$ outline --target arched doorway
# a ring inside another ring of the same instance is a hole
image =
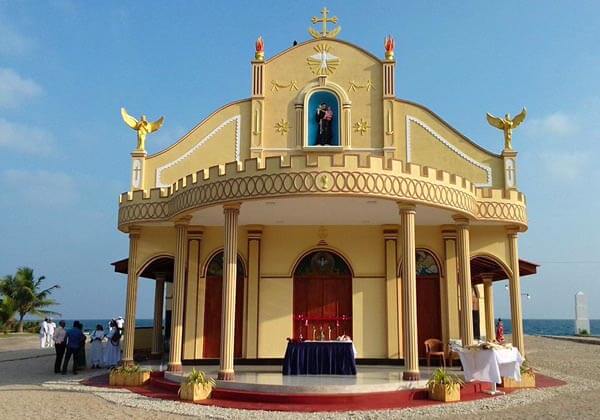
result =
[[[293,334],[295,338],[318,339],[322,331],[325,339],[334,339],[343,334],[352,337],[352,277],[350,267],[339,255],[327,250],[318,250],[307,255],[299,262],[294,272],[293,303],[294,312],[293,323]]]
[[[417,309],[418,347],[420,357],[425,357],[425,350],[424,341],[430,338],[436,338],[442,340],[441,304],[440,295],[440,271],[439,266],[435,258],[430,252],[423,250],[416,250],[416,257]]]
[[[224,255],[222,251],[213,256],[207,267],[206,280],[204,323],[203,358],[219,358],[220,354],[221,326],[222,308],[223,274],[223,261]],[[238,255],[237,264],[236,291],[235,331],[234,354],[235,357],[242,357],[243,322],[244,292],[244,267],[242,262]]]

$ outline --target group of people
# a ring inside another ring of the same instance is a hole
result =
[[[87,338],[83,331],[83,326],[81,322],[74,320],[72,328],[67,329],[65,321],[60,321],[58,327],[53,330],[51,341],[56,353],[54,369],[55,373],[67,374],[69,362],[73,357],[72,374],[77,374],[78,369],[86,367],[85,345]],[[124,319],[120,317],[110,321],[107,333],[101,324],[97,324],[95,329],[89,336],[91,347],[91,368],[110,368],[118,365],[121,359],[121,341],[123,334]],[[47,326],[42,323],[41,332],[46,330]],[[44,320],[45,324],[49,324],[48,320]]]
[[[42,322],[40,328],[40,344],[41,348],[50,348],[54,347],[54,341],[53,337],[56,329],[56,324],[53,320],[49,318],[45,318]]]

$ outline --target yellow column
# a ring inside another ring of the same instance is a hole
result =
[[[182,371],[181,361],[182,345],[183,315],[186,264],[187,254],[187,227],[191,218],[190,216],[175,220],[176,238],[176,249],[174,265],[174,273],[172,291],[172,303],[170,349],[168,368],[169,371]]]
[[[518,245],[518,229],[510,229],[507,232],[507,236],[509,248],[512,275],[509,281],[509,287],[511,307],[512,339],[513,346],[517,347],[521,354],[525,355],[522,314],[519,264]]]
[[[153,335],[151,355],[157,358],[163,353],[163,337],[162,333],[163,321],[164,291],[166,273],[156,273],[155,278],[155,293],[154,312]]]
[[[494,309],[493,292],[492,277],[484,277],[483,280],[484,300],[485,312],[486,339],[491,342],[495,337]]]
[[[399,358],[402,340],[399,337],[399,319],[401,319],[399,313],[401,306],[398,283],[397,260],[397,241],[398,231],[396,226],[383,226],[383,234],[384,238],[386,285],[387,333],[387,358]]]
[[[247,341],[246,350],[246,358],[257,358],[258,352],[258,319],[259,297],[260,267],[260,259],[262,230],[261,226],[248,227],[248,288],[247,295],[248,301],[247,306],[248,310],[247,315],[247,332],[246,337]]]
[[[137,296],[138,277],[137,274],[137,248],[140,235],[140,229],[136,227],[129,227],[129,252],[128,269],[127,286],[125,308],[126,306],[124,333],[124,344],[122,361],[123,365],[132,365],[133,363],[135,324]]]
[[[402,326],[403,342],[403,352],[405,369],[403,375],[403,380],[420,380],[418,360],[418,351],[416,285],[416,262],[415,239],[415,205],[399,203],[399,207],[401,222],[402,262],[402,298],[403,320]]]
[[[447,340],[456,339],[460,339],[459,314],[459,293],[457,273],[456,238],[456,231],[455,226],[442,226],[442,237],[444,241],[445,259],[445,277],[442,281],[446,283],[446,295],[445,316],[447,316]]]
[[[221,330],[220,367],[218,373],[218,379],[225,380],[233,380],[235,376],[233,363],[234,357],[235,329],[236,279],[237,271],[237,254],[238,220],[240,205],[239,203],[223,205],[224,211],[224,256],[223,279],[222,309]]]
[[[472,305],[472,293],[470,263],[470,247],[469,220],[461,216],[455,216],[457,236],[458,275],[460,284],[460,301],[461,305],[460,320],[461,339],[464,346],[472,344],[474,339],[472,316],[473,312]]]

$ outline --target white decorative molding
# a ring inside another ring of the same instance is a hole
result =
[[[194,152],[204,145],[222,129],[230,123],[235,122],[235,157],[236,161],[240,161],[240,134],[241,116],[237,115],[230,118],[223,122],[195,145],[185,153],[175,160],[156,169],[156,187],[168,187],[168,184],[164,184],[161,180],[161,176],[163,171],[172,167],[180,163],[191,156]]]
[[[492,172],[491,167],[480,162],[471,157],[459,149],[426,124],[417,118],[409,115],[406,115],[406,159],[409,164],[411,161],[411,122],[420,126],[445,146],[463,159],[486,172],[486,183],[474,183],[475,186],[480,187],[492,187]]]

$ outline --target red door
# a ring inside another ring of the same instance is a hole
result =
[[[322,327],[326,340],[331,334],[331,340],[343,334],[352,337],[352,283],[351,276],[332,276],[310,275],[308,276],[295,276],[294,281],[294,337],[299,338],[301,334],[304,339],[315,339],[315,333],[318,335]]]
[[[418,276],[416,280],[417,286],[417,324],[419,357],[425,357],[425,350],[424,341],[430,338],[435,338],[442,340],[441,314],[440,301],[440,280],[439,276]]]
[[[223,280],[222,276],[207,276],[206,281],[205,307],[204,320],[204,333],[203,358],[219,358],[220,354],[221,325],[222,309],[222,298]],[[238,273],[236,281],[236,299],[235,330],[234,357],[242,357],[243,317],[244,276]]]

